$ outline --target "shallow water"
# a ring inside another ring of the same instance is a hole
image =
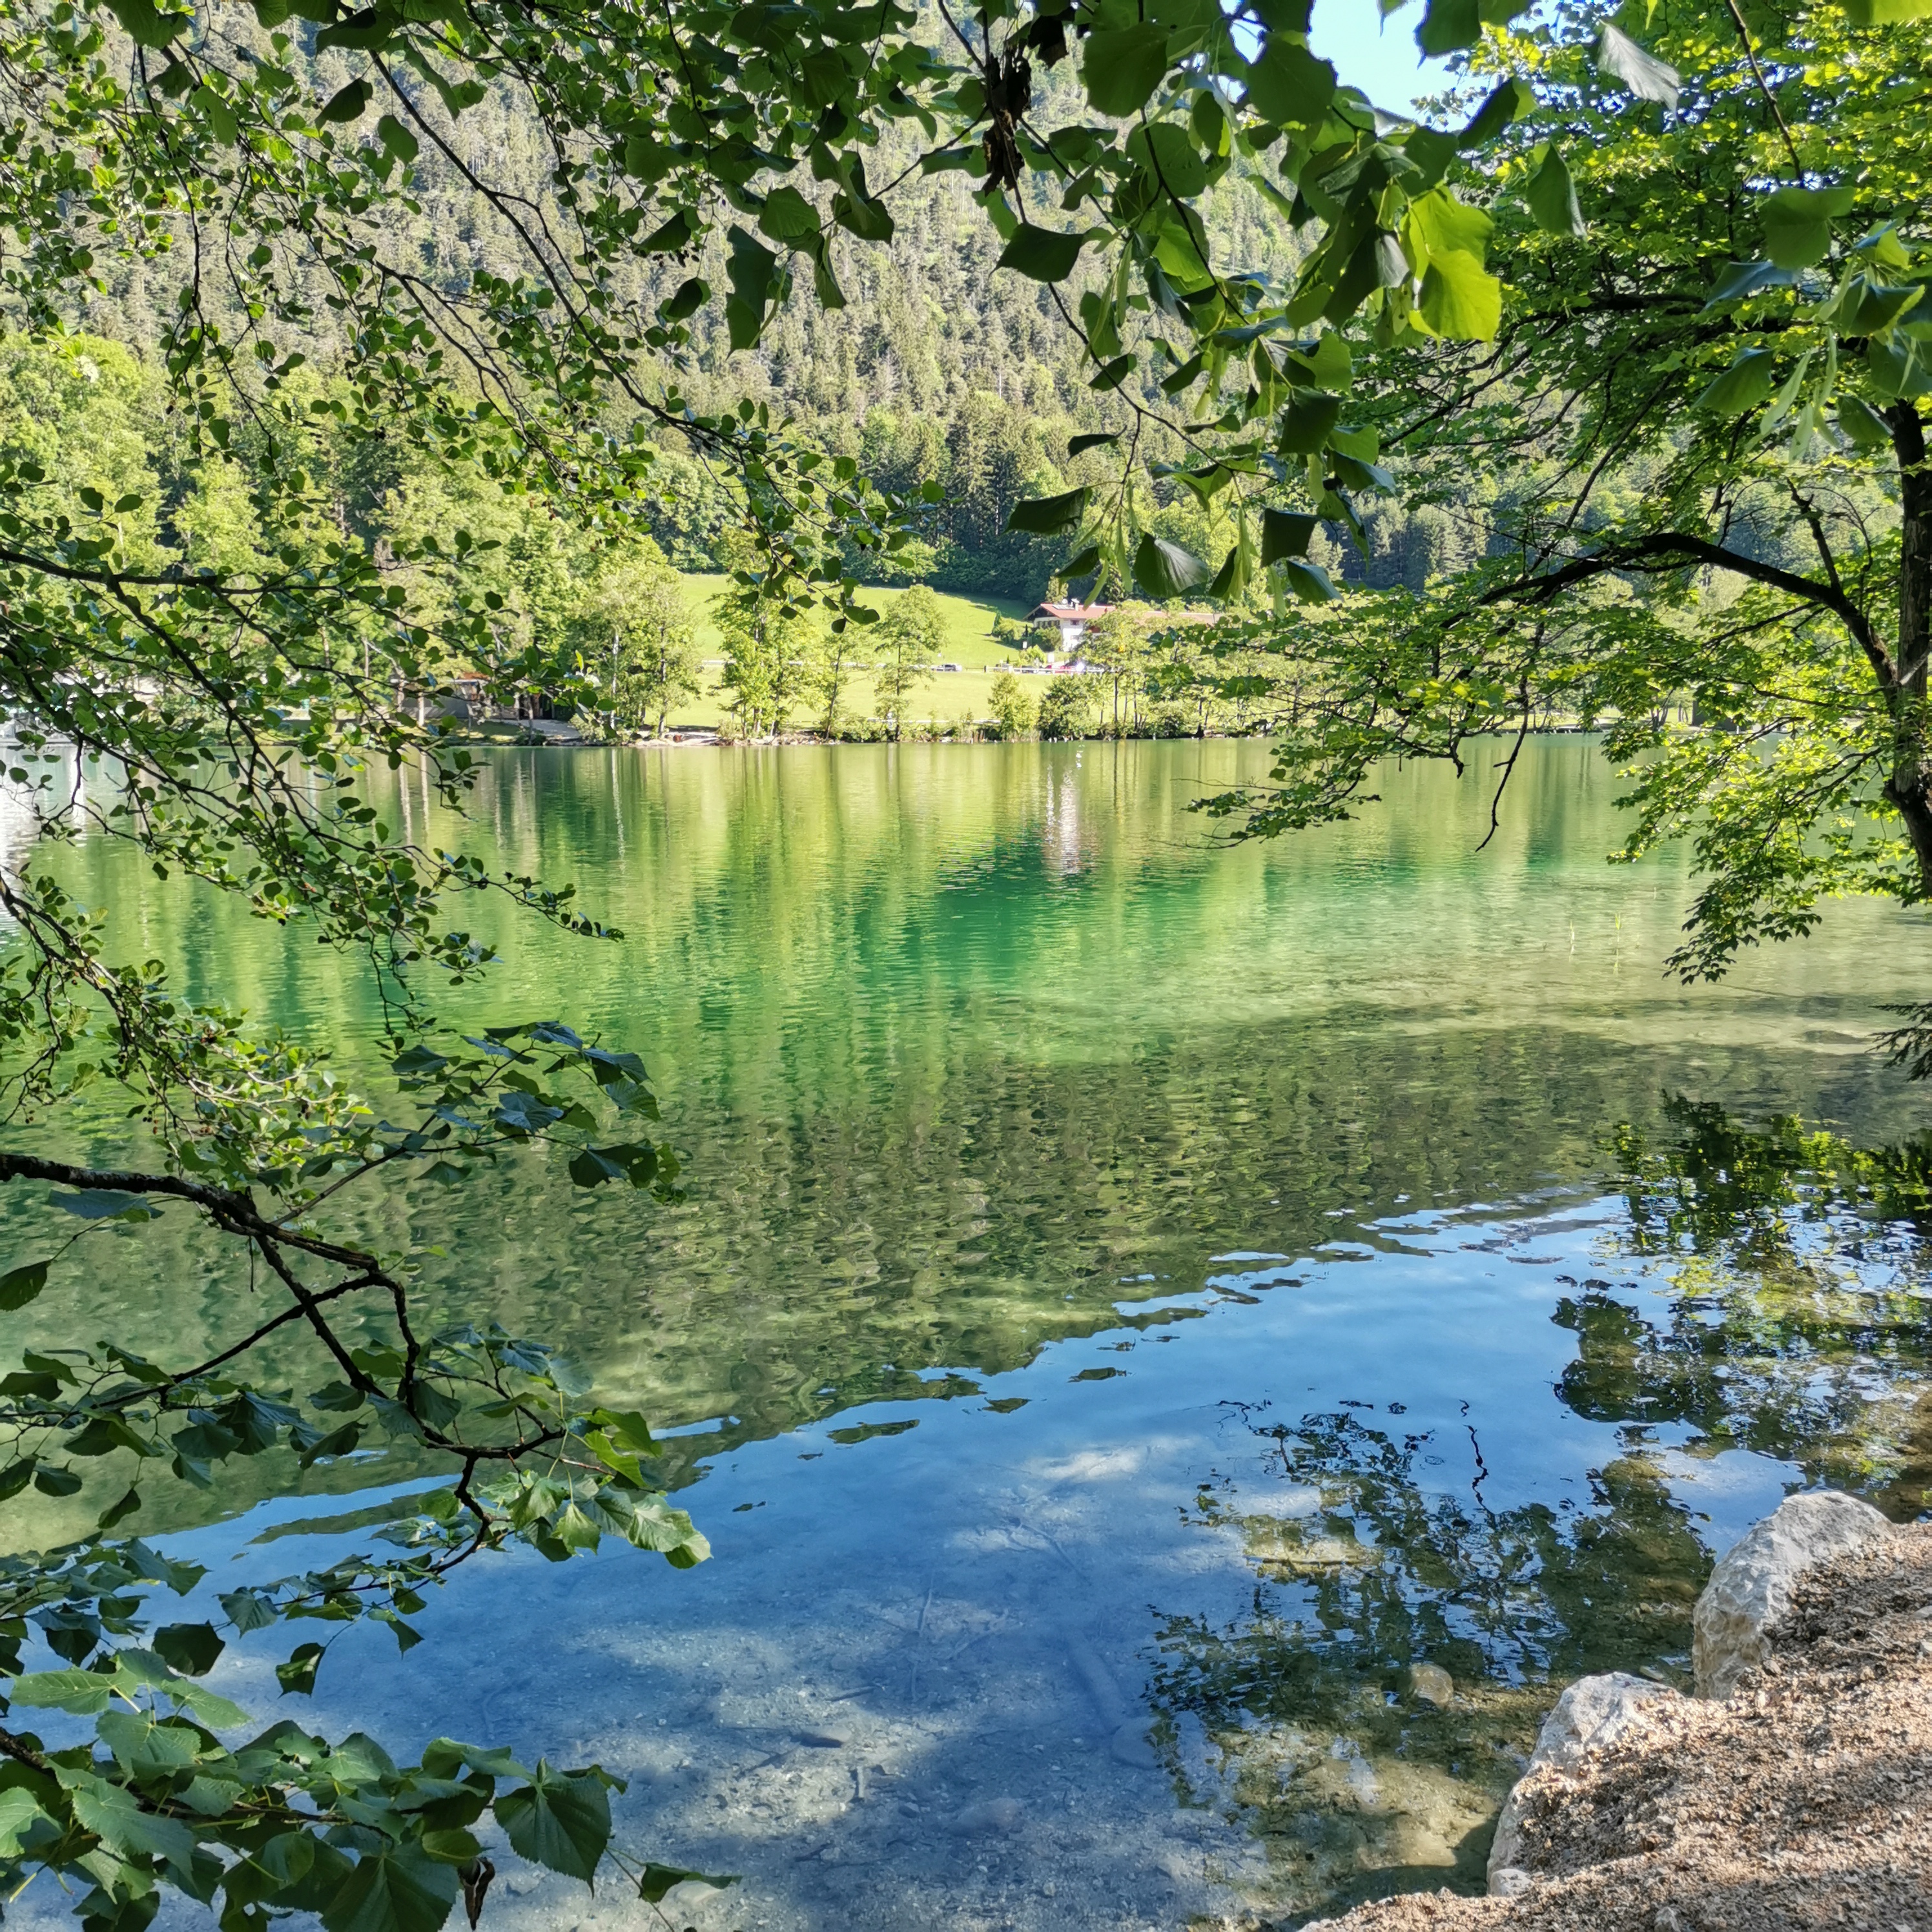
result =
[[[674,1895],[680,1924],[1153,1926],[1246,1910],[1291,1918],[1392,1886],[1478,1884],[1492,1814],[1558,1680],[1593,1666],[1682,1670],[1689,1604],[1714,1552],[1794,1484],[1826,1478],[1922,1506],[1928,1328],[1907,1239],[1796,1224],[1776,1256],[1644,1239],[1607,1145],[1620,1122],[1670,1142],[1666,1093],[1894,1139],[1929,1112],[1862,1051],[1883,1004],[1916,989],[1923,922],[1884,907],[1845,906],[1807,946],[1751,957],[1724,986],[1682,989],[1659,974],[1688,895],[1678,860],[1612,868],[1614,777],[1581,740],[1532,745],[1489,849],[1482,774],[1390,771],[1361,822],[1268,848],[1217,848],[1188,800],[1267,768],[1263,747],[1214,744],[500,754],[478,798],[477,830],[512,869],[571,878],[626,939],[599,947],[508,925],[484,1020],[560,1016],[646,1052],[687,1167],[682,1206],[582,1197],[533,1162],[475,1189],[406,1195],[418,1238],[455,1220],[436,1294],[572,1345],[610,1391],[677,1428],[678,1478],[717,1555],[684,1575],[628,1550],[562,1567],[507,1558],[453,1582],[404,1660],[382,1632],[351,1630],[325,1666],[316,1715],[396,1738],[478,1734],[628,1775],[623,1837],[650,1856],[744,1876],[732,1892]],[[63,862],[130,944],[179,960],[198,994],[373,1039],[368,992],[344,964],[214,905],[176,910],[121,856],[93,845]],[[382,1499],[415,1472],[393,1454],[311,1473],[251,1468],[228,1518],[178,1539],[220,1559],[209,1588],[301,1568],[340,1544],[298,1526]],[[119,1268],[72,1269],[36,1315],[106,1314],[154,1271],[177,1345],[219,1332],[238,1284],[172,1222],[116,1238]],[[628,1923],[642,1908],[550,1880],[491,1908],[522,1921]],[[272,1658],[240,1645],[215,1681],[267,1709]],[[16,1240],[40,1208],[0,1202]]]

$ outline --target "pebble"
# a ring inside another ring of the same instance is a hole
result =
[[[1411,1688],[1416,1696],[1439,1708],[1447,1708],[1452,1702],[1454,1689],[1454,1680],[1449,1672],[1438,1665],[1425,1663],[1412,1665],[1409,1673]]]
[[[1022,1820],[1024,1809],[1018,1800],[1008,1796],[969,1804],[955,1816],[948,1828],[957,1835],[968,1836],[1011,1833],[1018,1828]]]

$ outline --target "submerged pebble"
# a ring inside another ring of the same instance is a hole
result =
[[[969,1804],[955,1816],[949,1828],[957,1835],[968,1836],[1009,1834],[1018,1828],[1024,1814],[1021,1802],[1008,1796]]]
[[[1418,1698],[1440,1708],[1446,1708],[1451,1703],[1454,1689],[1454,1681],[1449,1672],[1438,1665],[1425,1663],[1412,1665],[1409,1675],[1412,1690]]]

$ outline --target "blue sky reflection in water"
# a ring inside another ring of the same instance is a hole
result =
[[[1391,772],[1364,823],[1273,849],[1211,853],[1186,800],[1266,757],[1229,745],[503,758],[478,803],[507,862],[580,878],[632,938],[604,952],[521,938],[493,996],[502,1013],[568,1011],[645,1048],[689,1162],[688,1202],[652,1222],[597,1220],[535,1170],[479,1200],[412,1194],[411,1215],[458,1214],[458,1252],[511,1318],[570,1340],[613,1392],[687,1432],[674,1443],[716,1559],[688,1575],[622,1552],[558,1568],[517,1557],[476,1568],[430,1607],[424,1645],[400,1661],[385,1633],[352,1629],[323,1669],[315,1716],[416,1736],[478,1735],[629,1776],[623,1835],[652,1856],[745,1874],[740,1890],[677,1897],[676,1922],[705,1927],[1166,1925],[1240,1907],[1294,1914],[1390,1887],[1474,1883],[1492,1810],[1533,1730],[1545,1677],[1610,1664],[1673,1670],[1706,1558],[1793,1483],[1828,1475],[1910,1505],[1928,1445],[1909,1241],[1851,1245],[1820,1221],[1780,1250],[1642,1256],[1604,1143],[1622,1120],[1667,1144],[1666,1091],[1896,1138],[1928,1112],[1858,1051],[1922,956],[1920,925],[1885,908],[1844,908],[1813,946],[1751,959],[1730,986],[1682,991],[1658,976],[1685,892],[1678,867],[1606,868],[1614,780],[1574,741],[1537,746],[1504,838],[1479,857],[1480,798],[1438,771]],[[340,1544],[292,1529],[374,1501],[397,1465],[373,1460],[190,1536],[220,1587],[302,1567]],[[259,1010],[368,1024],[346,976],[211,918],[176,940]],[[491,1902],[504,1926],[633,1923],[639,1908],[550,1881]],[[242,1645],[214,1681],[267,1709],[273,1660]],[[128,918],[139,887],[94,851],[75,865]],[[1414,1664],[1448,1670],[1454,1702],[1418,1695]]]

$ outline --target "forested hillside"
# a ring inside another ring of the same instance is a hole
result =
[[[1068,457],[1071,439],[1126,428],[1131,416],[1118,397],[1091,388],[1077,337],[1054,308],[1053,289],[994,267],[998,253],[957,151],[936,171],[921,171],[922,129],[904,121],[884,128],[866,166],[895,223],[890,241],[868,244],[838,233],[829,250],[842,308],[806,300],[783,308],[754,350],[734,352],[717,304],[694,314],[683,368],[647,371],[701,413],[751,398],[795,420],[804,441],[850,456],[880,488],[911,495],[932,484],[925,541],[909,545],[882,576],[876,560],[853,560],[866,578],[1029,600],[1048,594],[1065,542],[1005,532],[1016,501],[1106,476],[1106,454]],[[116,498],[140,490],[157,508],[154,541],[194,556],[247,544],[244,444],[225,505],[207,476],[174,478],[169,457],[179,428],[166,420],[156,362],[178,300],[179,284],[152,264],[122,268],[74,320],[86,333],[68,352],[13,350],[0,426],[7,446],[52,459],[51,469]],[[496,483],[422,463],[399,440],[387,464],[370,462],[366,447],[334,476],[338,530],[376,545],[394,532],[461,524],[502,545],[496,567],[526,632],[562,647],[572,583],[590,568],[579,541],[536,500],[503,498]],[[426,147],[415,157],[411,211],[391,206],[382,218],[417,274],[451,291],[500,270],[495,218],[478,184],[484,171],[545,212],[551,164],[536,118],[504,86],[468,110],[447,154]],[[1489,542],[1488,478],[1468,476],[1442,501],[1364,505],[1368,556],[1333,528],[1316,538],[1311,554],[1339,578],[1414,587],[1476,560]],[[730,485],[662,434],[663,490],[652,510],[653,533],[672,563],[688,572],[729,567],[719,535],[736,520]],[[1205,198],[1218,253],[1260,270],[1289,272],[1302,251],[1286,218],[1232,176]],[[726,280],[716,240],[695,260],[667,251],[628,290],[642,317],[694,273],[714,289]],[[332,330],[331,290],[308,290],[314,333],[305,349],[317,393],[355,377],[356,351]],[[1160,506],[1154,526],[1217,565],[1229,538],[1185,491]],[[1078,80],[1066,65],[1035,75],[1041,121],[1078,116]],[[324,90],[346,83],[351,64],[341,52],[313,52],[314,25],[291,22]],[[1160,401],[1153,370],[1135,377]]]

